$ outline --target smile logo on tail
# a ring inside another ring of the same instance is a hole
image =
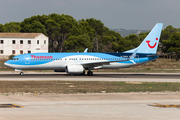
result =
[[[150,45],[150,41],[148,40],[146,41],[149,47],[149,48],[153,49],[157,44],[157,42],[154,42],[156,43],[152,46]],[[155,39],[158,40],[158,38]]]

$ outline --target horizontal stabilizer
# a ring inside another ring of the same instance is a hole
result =
[[[170,53],[159,54],[151,55],[147,55],[147,57],[153,57],[158,56],[162,56],[170,54],[175,54],[175,52],[172,52]]]

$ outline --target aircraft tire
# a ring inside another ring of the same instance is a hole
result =
[[[20,75],[23,76],[24,75],[23,72],[20,72]]]
[[[93,76],[93,72],[91,70],[90,75],[91,76]]]
[[[90,77],[91,75],[92,77],[93,73],[92,71],[88,71],[87,75],[88,74]]]

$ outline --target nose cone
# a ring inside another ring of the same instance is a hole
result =
[[[4,64],[5,66],[10,67],[10,65],[9,61],[6,61]]]

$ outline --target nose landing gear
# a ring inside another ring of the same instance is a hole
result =
[[[15,71],[20,72],[20,75],[23,76],[24,75],[23,71],[19,69],[15,69]]]
[[[22,72],[20,72],[20,75],[23,76],[25,74]]]

